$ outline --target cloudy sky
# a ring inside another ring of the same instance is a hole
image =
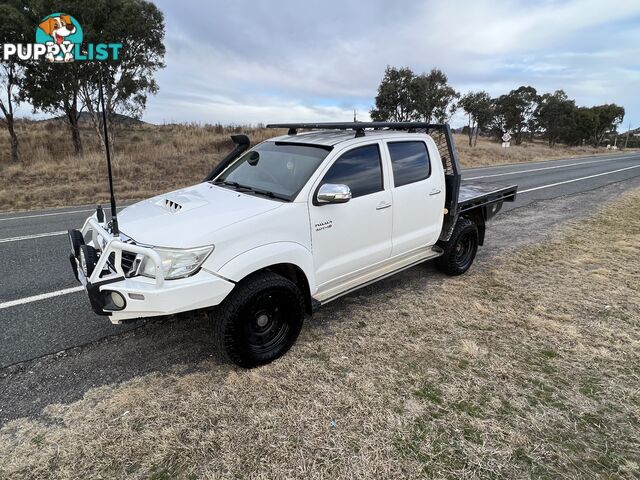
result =
[[[245,123],[280,121],[305,121],[350,120],[355,108],[361,121],[367,118],[386,65],[408,66],[418,73],[437,66],[447,74],[452,85],[461,92],[483,89],[497,96],[521,85],[531,85],[542,92],[564,89],[580,106],[614,102],[626,107],[624,126],[640,127],[640,0],[513,1],[503,0],[445,1],[325,0],[318,2],[279,0],[189,1],[161,0],[156,2],[166,16],[167,68],[158,74],[160,92],[150,100],[144,119],[154,123],[182,121]]]

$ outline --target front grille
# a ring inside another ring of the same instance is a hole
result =
[[[131,276],[135,271],[137,267],[135,260],[136,260],[137,254],[130,252],[122,251],[122,255],[121,266],[124,272],[127,277]]]
[[[130,277],[134,275],[140,264],[140,260],[136,261],[138,257],[136,253],[123,250],[122,253],[120,265],[126,277]],[[115,252],[111,252],[107,260],[107,266],[111,272],[115,272],[116,255]],[[135,245],[134,241],[123,233],[120,233],[120,239],[123,243]]]

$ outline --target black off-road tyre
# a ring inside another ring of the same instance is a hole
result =
[[[98,261],[98,256],[97,252],[95,248],[89,245],[84,244],[80,246],[80,250],[81,254],[79,255],[80,263],[80,268],[84,270],[87,278],[90,277],[93,272]],[[83,259],[86,264],[86,269],[83,263]]]
[[[264,271],[253,274],[238,284],[218,308],[209,315],[215,326],[215,341],[219,349],[232,362],[243,368],[252,368],[269,363],[286,353],[295,342],[303,325],[305,311],[303,294],[297,286],[286,278],[271,272]]]
[[[71,253],[76,257],[78,257],[80,248],[81,245],[85,244],[84,238],[82,234],[79,230],[75,229],[68,229],[68,235],[71,246],[72,244]]]
[[[436,267],[445,274],[453,276],[460,275],[466,272],[472,264],[477,252],[479,239],[477,226],[470,220],[466,218],[460,217],[457,222],[449,241],[436,243],[444,250],[444,254],[435,260]]]

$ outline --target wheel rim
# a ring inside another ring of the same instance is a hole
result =
[[[289,342],[292,329],[289,319],[293,313],[289,305],[291,301],[284,292],[276,291],[270,291],[259,294],[250,304],[245,313],[245,330],[248,350],[255,355],[263,355],[281,350]]]
[[[455,247],[455,259],[456,265],[460,268],[464,268],[468,266],[472,260],[475,246],[475,238],[472,232],[468,232],[460,237]]]

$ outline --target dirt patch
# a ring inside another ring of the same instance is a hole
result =
[[[212,359],[203,361],[199,373],[148,374],[120,384],[91,389],[78,403],[47,406],[44,418],[14,420],[0,430],[0,477],[17,478],[214,478],[218,477],[283,478],[388,478],[426,476],[446,477],[639,476],[637,440],[640,435],[640,362],[637,353],[640,343],[640,217],[640,191],[636,190],[588,221],[577,222],[551,243],[525,248],[457,279],[448,279],[430,290],[418,279],[373,295],[352,295],[338,305],[319,310],[312,326],[304,329],[298,344],[286,357],[267,367],[245,372]]]

